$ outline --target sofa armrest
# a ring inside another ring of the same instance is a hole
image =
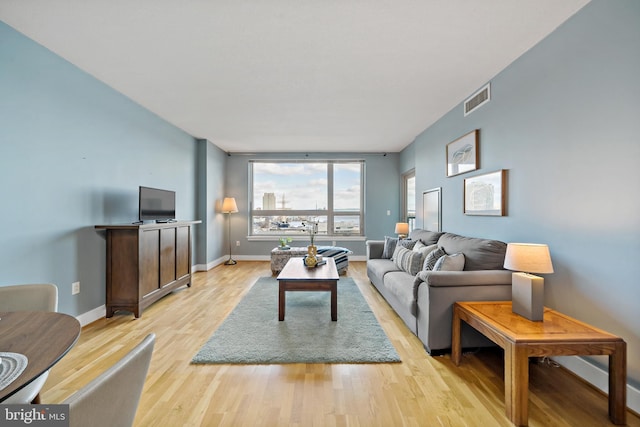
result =
[[[511,285],[512,281],[512,272],[508,270],[479,270],[475,271],[422,271],[417,274],[415,280],[415,284],[418,285],[418,282],[425,282],[428,286],[437,287],[474,286],[499,285]]]
[[[366,240],[367,254],[367,259],[381,259],[382,257],[385,242],[382,240]]]
[[[417,334],[429,353],[444,351],[451,347],[451,337],[453,304],[458,301],[505,301],[511,299],[512,272],[507,270],[474,270],[461,272],[443,271],[431,271],[417,273],[415,281],[417,308]],[[468,325],[462,325],[462,347],[475,347],[492,345],[489,340]]]

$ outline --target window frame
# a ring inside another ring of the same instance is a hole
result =
[[[297,233],[287,233],[284,229],[271,232],[254,233],[254,216],[268,217],[273,216],[284,216],[283,212],[288,216],[327,217],[327,234],[317,234],[316,240],[341,240],[362,239],[365,235],[365,161],[360,159],[346,159],[338,160],[316,159],[257,159],[248,161],[249,168],[248,191],[249,204],[248,237],[252,240],[271,240],[281,237],[298,237]],[[255,190],[254,181],[254,166],[257,163],[286,164],[315,163],[327,164],[327,209],[281,210],[258,210],[254,209]],[[359,177],[360,181],[359,210],[334,211],[334,199],[335,177],[334,166],[340,164],[359,164],[360,168]],[[359,223],[359,233],[335,233],[335,217],[351,216],[358,217]],[[309,236],[302,233],[298,236],[305,238]]]

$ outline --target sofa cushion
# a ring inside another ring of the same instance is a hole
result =
[[[502,270],[506,251],[506,243],[495,240],[465,237],[450,233],[444,233],[438,241],[438,246],[443,248],[448,254],[459,253],[463,253],[465,257],[465,271],[484,270]]]
[[[395,264],[394,262],[388,259],[375,259],[367,261],[367,269],[368,275],[373,276],[377,283],[382,283],[384,279],[385,274],[391,271],[401,271]]]
[[[423,264],[423,269],[428,271],[433,269],[438,259],[446,254],[445,250],[439,247],[431,252],[425,257]]]
[[[409,239],[417,241],[418,240],[422,241],[425,245],[429,245],[437,243],[438,239],[445,233],[441,232],[437,232],[429,231],[421,229],[413,229],[409,234]]]
[[[397,271],[393,272],[388,272],[384,278],[384,284],[387,290],[397,298],[403,307],[407,307],[412,314],[416,315],[416,302],[415,293],[416,295],[415,287],[417,286],[414,282],[414,278],[406,274],[408,273],[401,271]]]
[[[414,276],[421,270],[423,261],[423,256],[421,252],[408,249],[398,245],[395,251],[393,256],[393,260],[397,267],[404,271],[412,276]]]
[[[433,271],[463,271],[465,263],[465,256],[461,253],[456,253],[458,254],[446,255],[439,258],[433,268]]]

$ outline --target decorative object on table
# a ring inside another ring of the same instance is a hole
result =
[[[406,238],[409,233],[409,224],[405,222],[400,222],[395,224],[395,233],[398,234],[398,239],[402,239]]]
[[[222,213],[226,213],[228,217],[228,229],[229,251],[229,259],[223,264],[228,265],[234,265],[238,263],[232,259],[232,254],[231,231],[230,214],[239,212],[238,211],[237,205],[234,197],[225,197],[223,201],[222,208]]]
[[[505,205],[506,171],[505,169],[490,173],[476,176],[464,179],[464,213],[468,215],[505,216]]]
[[[466,134],[450,143],[446,147],[447,169],[447,176],[449,177],[468,172],[473,171],[478,169],[478,140],[479,130],[477,129]]]
[[[280,237],[279,240],[279,248],[282,250],[289,250],[290,248],[291,247],[287,244],[292,242],[292,239],[289,237]]]
[[[441,187],[439,187],[423,192],[423,216],[424,224],[423,229],[431,231],[442,231],[441,198]]]
[[[308,248],[307,256],[304,258],[304,262],[307,267],[315,267],[318,261],[317,258],[317,248],[314,244],[315,237],[318,232],[318,221],[308,221],[302,224],[309,232],[310,238],[310,244]]]
[[[509,270],[517,271],[512,274],[512,311],[532,321],[542,321],[544,309],[544,279],[528,273],[546,274],[554,272],[549,252],[548,246],[544,244],[518,243],[508,243],[505,256],[504,267]]]
[[[7,352],[0,352],[0,389],[3,389],[14,381],[17,377],[21,375],[28,363],[27,357],[19,353]],[[31,403],[29,402],[18,402],[24,404]]]
[[[304,264],[308,267],[314,267],[316,266],[318,262],[317,255],[317,247],[314,245],[310,245],[309,247],[308,245],[308,250],[307,254],[304,258]]]

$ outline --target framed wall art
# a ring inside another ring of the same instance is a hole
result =
[[[442,231],[441,196],[441,188],[439,187],[423,192],[423,229],[431,231]]]
[[[505,216],[506,169],[497,171],[464,179],[464,214],[468,215]]]
[[[447,171],[447,176],[450,177],[478,169],[478,142],[479,130],[477,129],[470,132],[450,143],[446,147]]]

